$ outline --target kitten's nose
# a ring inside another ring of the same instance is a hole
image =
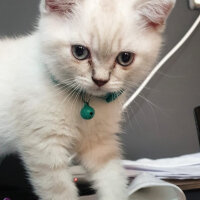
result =
[[[93,76],[92,79],[97,86],[101,87],[106,84],[109,80],[100,80],[102,79],[98,80],[100,79],[95,79]]]

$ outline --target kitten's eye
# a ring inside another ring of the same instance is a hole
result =
[[[122,52],[118,55],[117,60],[118,64],[122,65],[120,66],[125,66],[125,67],[130,65],[134,61],[135,55],[134,53],[128,52]]]
[[[90,54],[88,48],[85,47],[80,45],[73,45],[72,48],[72,53],[75,58],[79,60],[84,60],[88,58]]]

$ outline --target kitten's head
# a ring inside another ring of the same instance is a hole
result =
[[[137,86],[140,81],[142,81],[152,67],[159,53],[162,42],[162,35],[167,17],[174,5],[175,0],[42,0],[41,7],[40,33],[42,48],[44,55],[44,59],[50,71],[59,81],[84,90],[88,93],[97,96],[127,88],[131,86]]]

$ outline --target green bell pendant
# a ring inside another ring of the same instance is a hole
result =
[[[91,107],[90,108],[89,103],[84,103],[84,107],[82,109],[80,113],[81,117],[86,120],[89,120],[93,118],[95,114],[95,110]]]

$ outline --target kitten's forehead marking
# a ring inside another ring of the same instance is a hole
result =
[[[95,6],[92,8],[98,11],[94,12],[90,12],[91,16],[87,24],[89,24],[89,37],[90,37],[88,46],[91,48],[92,53],[94,53],[97,59],[100,60],[107,60],[117,52],[117,54],[119,50],[120,52],[122,39],[121,33],[122,25],[121,17],[119,15],[119,10],[117,2],[119,0],[114,0],[110,1],[106,0],[91,0],[93,5]]]
[[[104,13],[105,12],[110,12],[108,13],[113,12],[114,12],[116,8],[116,4],[114,3],[113,2],[113,1],[104,0],[100,0],[99,3],[100,6]]]
[[[115,52],[117,51],[120,51],[121,47],[122,38],[120,36],[120,24],[117,29],[110,30],[110,28],[104,27],[106,28],[100,27],[102,28],[98,27],[95,23],[93,30],[93,31],[90,35],[90,40],[91,48],[92,48],[94,52],[96,57],[100,60],[106,60],[110,58],[114,54],[119,52]],[[96,45],[95,47],[93,46]]]

